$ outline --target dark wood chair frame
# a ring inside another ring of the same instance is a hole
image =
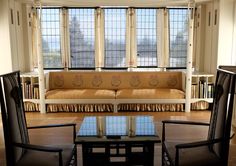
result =
[[[6,160],[7,166],[15,166],[16,164],[14,152],[14,148],[18,147],[27,150],[31,150],[49,152],[57,152],[59,157],[59,166],[63,165],[62,153],[63,149],[61,148],[51,146],[51,147],[39,145],[34,145],[29,143],[29,137],[27,137],[26,143],[12,142],[12,135],[10,131],[9,132],[11,123],[9,120],[8,115],[8,111],[6,104],[6,98],[3,96],[5,95],[4,90],[4,84],[2,80],[2,77],[12,79],[9,77],[17,77],[17,83],[15,83],[18,87],[20,95],[19,102],[22,106],[23,110],[20,111],[24,111],[23,99],[20,80],[20,73],[21,72],[18,71],[3,75],[0,76],[1,79],[0,84],[0,93],[1,97],[0,98],[1,110],[3,127],[5,144]],[[73,129],[73,142],[75,141],[76,133],[76,124],[74,123],[69,123],[65,124],[46,125],[26,127],[28,129],[51,128],[60,127],[66,127],[71,126]],[[69,165],[77,165],[77,150],[76,145],[73,150],[73,156],[71,161]],[[23,123],[27,124],[26,121],[25,113],[22,113],[22,118],[25,122]]]
[[[226,166],[228,165],[229,143],[230,139],[234,136],[234,132],[230,137],[233,108],[235,89],[236,77],[236,73],[232,69],[232,67],[227,66],[227,69],[231,69],[232,70],[231,71],[220,69],[217,70],[216,85],[220,74],[227,74],[231,75],[228,99],[227,111],[226,112],[225,119],[223,130],[224,130],[221,138],[220,138],[208,137],[206,140],[188,143],[184,143],[178,144],[175,147],[175,159],[171,160],[169,155],[168,154],[168,149],[165,145],[166,137],[166,125],[170,124],[175,125],[175,124],[182,125],[208,126],[209,128],[208,134],[212,132],[214,132],[215,128],[210,130],[211,121],[212,123],[214,120],[214,113],[217,114],[218,108],[216,105],[218,104],[216,100],[217,100],[217,89],[214,94],[213,107],[213,109],[211,115],[210,123],[209,123],[189,121],[175,120],[165,120],[161,122],[163,123],[162,130],[162,166],[170,165],[171,166],[180,166],[179,162],[179,158],[181,154],[180,151],[182,149],[192,148],[204,146],[209,146],[209,147],[213,146],[218,143],[221,143],[223,147],[220,154],[221,154],[220,158],[222,166]],[[234,67],[235,70],[236,68],[236,67]]]

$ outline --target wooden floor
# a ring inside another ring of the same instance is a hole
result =
[[[161,128],[162,126],[161,121],[167,119],[171,119],[190,120],[207,122],[209,121],[210,111],[193,111],[189,113],[177,112],[140,112],[136,113],[132,112],[128,113],[50,113],[46,114],[34,113],[26,113],[27,121],[28,126],[64,123],[77,123],[77,131],[81,123],[85,115],[86,116],[111,115],[149,115],[154,116],[154,120],[158,134],[161,136]],[[71,130],[67,128],[61,129],[56,129],[55,128],[51,129],[30,130],[30,139],[31,143],[36,144],[58,144],[72,141],[72,134]],[[206,138],[207,134],[207,127],[179,126],[170,126],[167,134],[168,138],[177,138],[182,141],[189,140],[199,140]],[[232,140],[230,146],[229,166],[236,166],[236,135]],[[2,125],[0,122],[0,166],[4,166],[5,164],[4,141],[3,136]],[[159,166],[161,163],[161,147],[159,143],[155,147],[155,166]],[[81,148],[82,147],[78,146],[78,157],[79,165],[82,166]],[[236,131],[235,129],[232,130]]]

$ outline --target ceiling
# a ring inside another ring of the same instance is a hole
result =
[[[69,6],[88,7],[108,6],[121,6],[140,7],[156,7],[175,6],[187,6],[189,1],[191,1],[197,3],[203,3],[211,1],[212,0],[16,0],[18,1],[29,4],[33,5],[34,4],[40,4],[40,2],[42,6]]]

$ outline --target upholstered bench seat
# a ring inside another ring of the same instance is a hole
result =
[[[121,89],[117,91],[116,95],[116,99],[184,99],[185,95],[185,94],[183,91],[175,89]]]
[[[49,72],[46,82],[47,82],[46,102],[46,106],[47,112],[100,112],[107,111],[111,112],[122,111],[184,111],[184,103],[185,93],[183,87],[184,87],[183,83],[184,77],[183,73],[179,71],[153,72],[119,71],[109,71],[105,72],[95,71],[86,71],[82,72],[78,71],[59,71],[57,72]]]
[[[100,89],[54,89],[56,90],[51,90],[46,93],[46,99],[115,99],[115,92],[114,90]]]

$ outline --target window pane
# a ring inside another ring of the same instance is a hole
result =
[[[115,67],[113,68],[120,67],[125,67],[126,65],[125,59],[126,51],[126,39],[125,41],[126,33],[126,9],[104,9],[105,13],[105,67]]]
[[[136,20],[137,40],[137,60],[138,66],[157,66],[157,46],[156,21],[156,9],[136,9]]]
[[[42,9],[42,17],[41,21],[42,29],[42,50],[44,62],[44,68],[62,68],[62,61],[61,48],[60,23],[60,10],[58,9]]]
[[[187,48],[188,36],[188,10],[186,9],[169,9],[169,38],[170,44],[169,49],[170,57],[169,61],[170,63],[170,67],[186,67]]]
[[[94,14],[94,9],[69,9],[69,22],[70,42],[70,52],[71,58],[70,56],[71,63],[71,67],[74,68],[88,68],[95,67],[95,49],[94,42],[95,44]]]

